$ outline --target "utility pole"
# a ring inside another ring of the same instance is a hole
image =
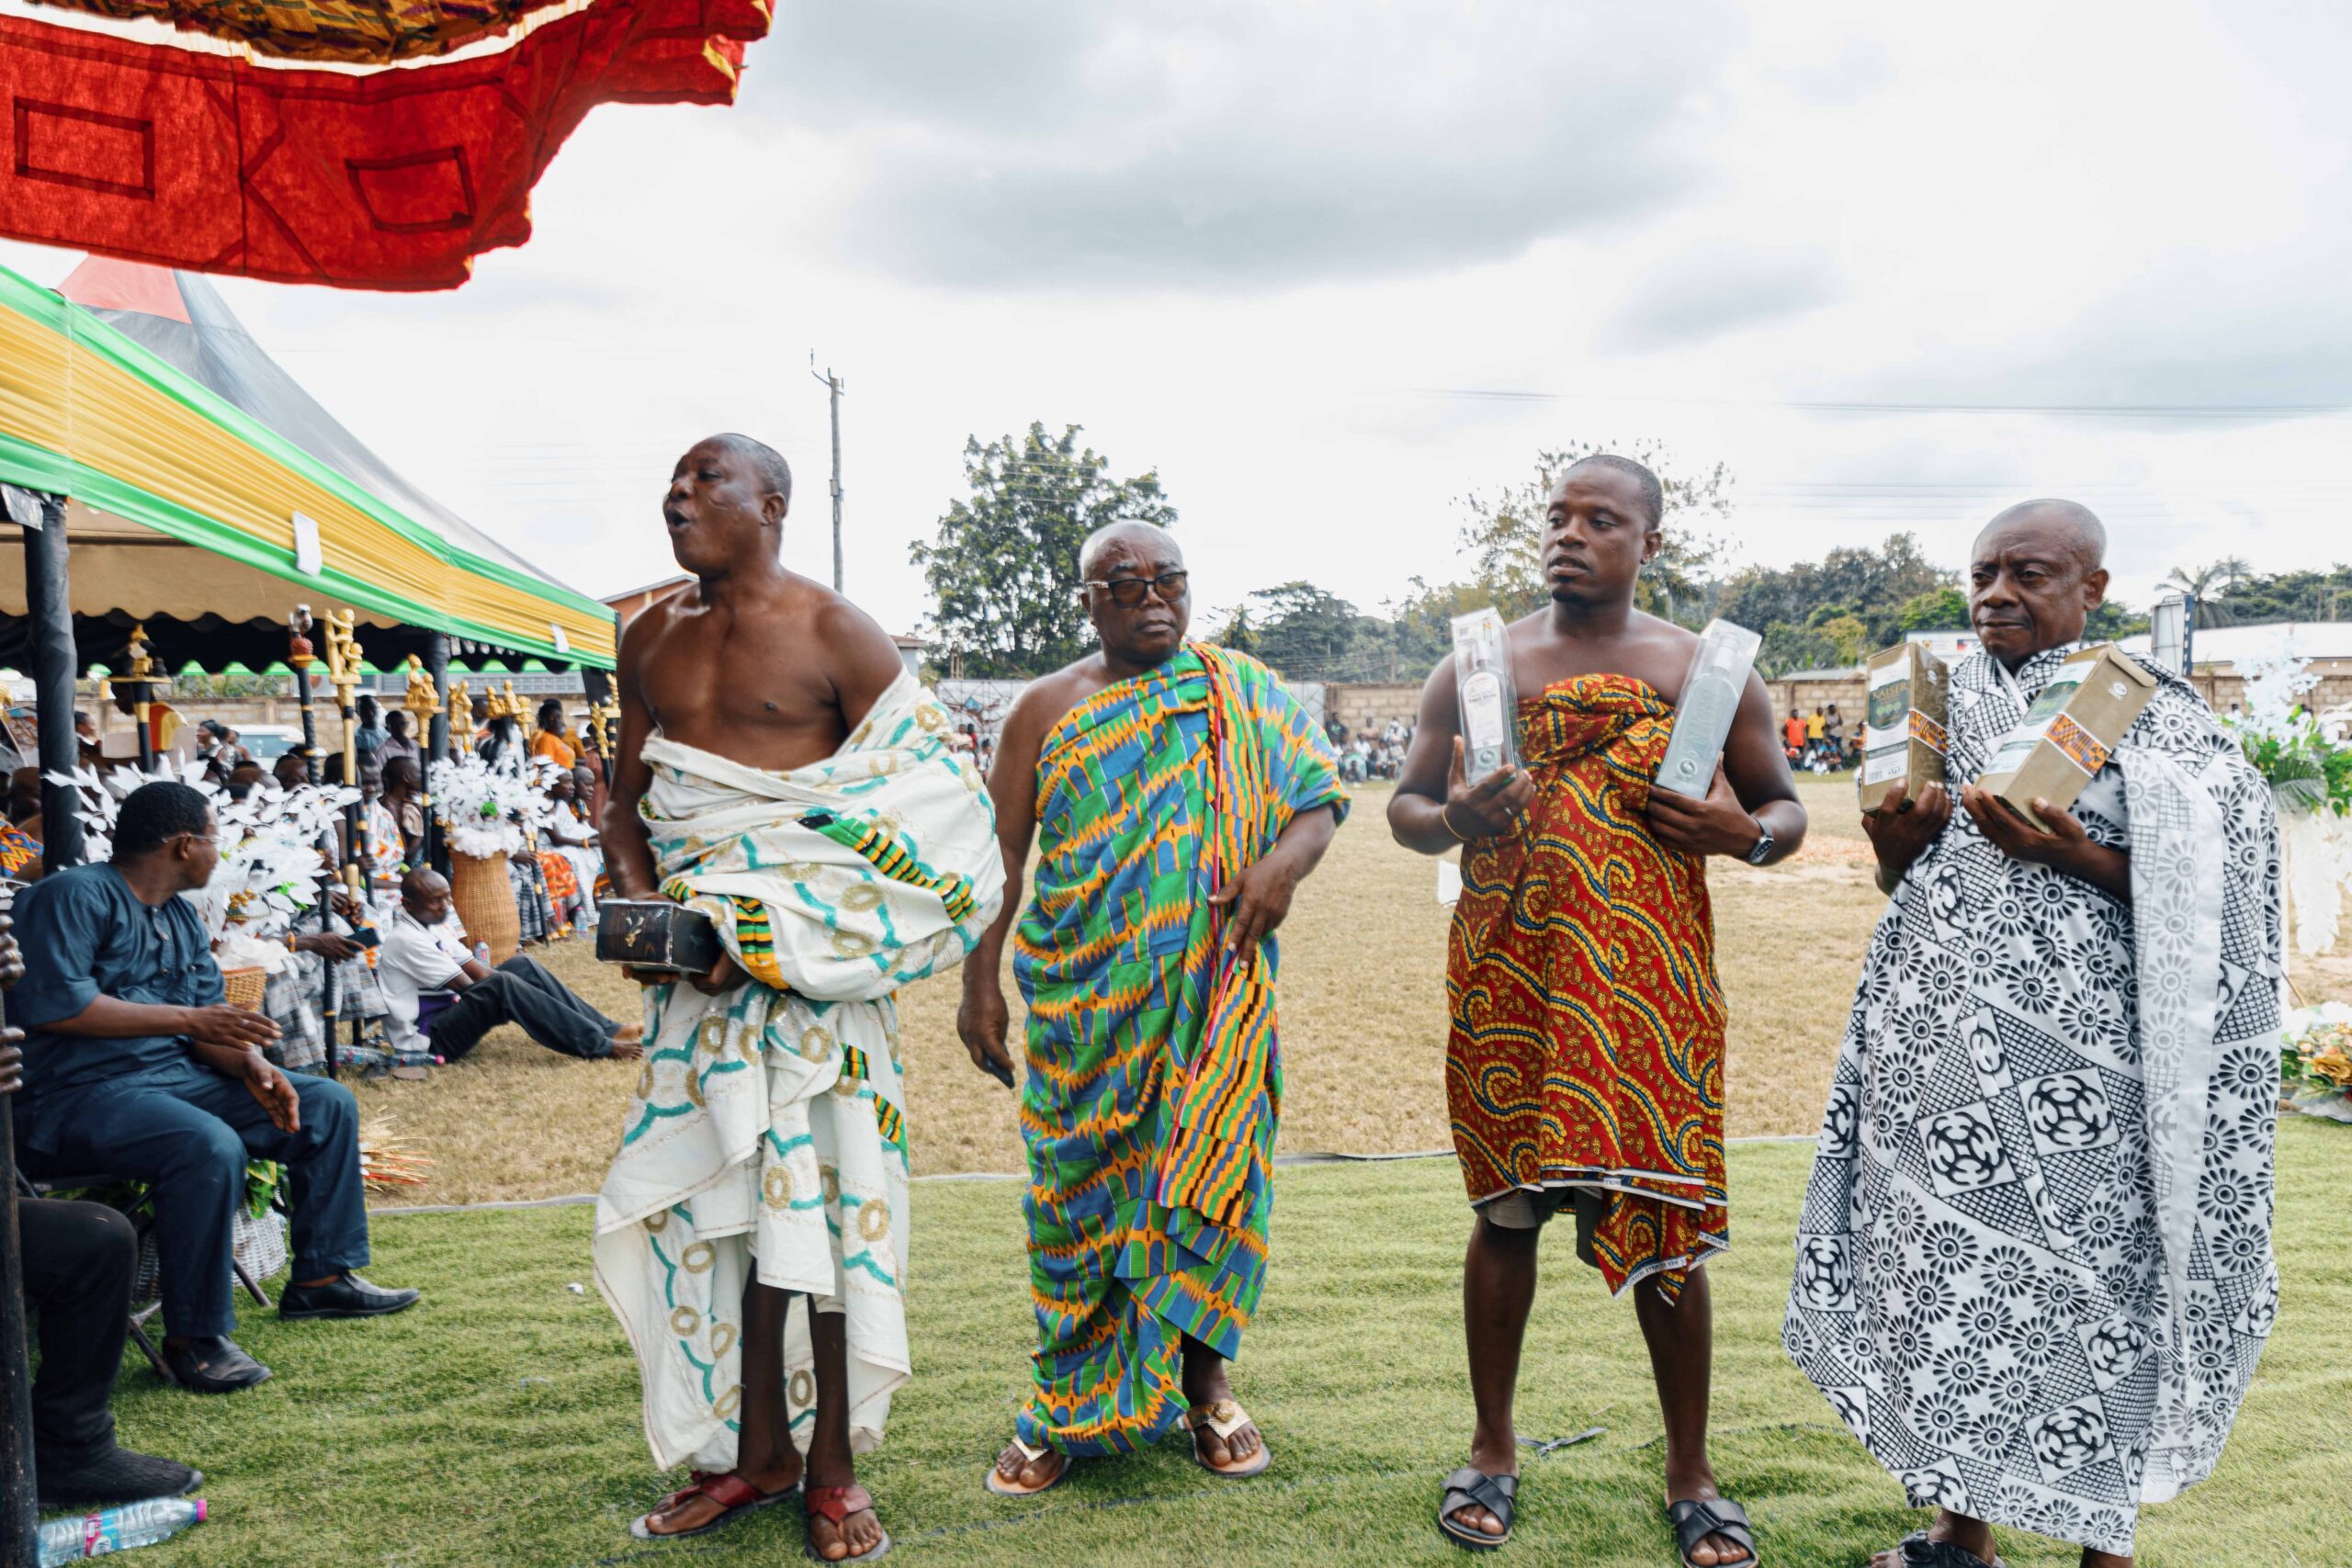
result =
[[[843,591],[842,522],[840,402],[845,389],[845,383],[829,368],[820,375],[816,371],[812,348],[809,357],[810,374],[829,388],[831,444],[831,491],[832,505],[833,588],[838,592]]]

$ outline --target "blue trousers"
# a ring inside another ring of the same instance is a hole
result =
[[[355,1100],[341,1084],[310,1075],[287,1073],[300,1100],[300,1130],[280,1134],[244,1085],[191,1063],[162,1071],[79,1087],[43,1100],[51,1145],[27,1169],[31,1177],[102,1174],[144,1180],[153,1188],[165,1332],[175,1337],[199,1337],[233,1333],[232,1224],[246,1191],[245,1165],[254,1157],[281,1162],[287,1168],[294,1280],[312,1280],[366,1265],[368,1249]]]

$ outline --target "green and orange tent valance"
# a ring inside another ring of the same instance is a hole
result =
[[[82,660],[114,663],[131,625],[144,622],[156,652],[173,668],[190,658],[211,670],[232,659],[257,668],[285,655],[285,618],[294,604],[355,610],[370,661],[388,668],[439,633],[461,643],[589,668],[610,669],[616,640],[611,611],[522,559],[415,490],[330,415],[262,351],[203,278],[130,264],[94,259],[53,293],[0,268],[0,483],[67,496],[73,604]],[[21,550],[0,547],[0,623],[27,612]],[[17,650],[0,645],[0,664]]]

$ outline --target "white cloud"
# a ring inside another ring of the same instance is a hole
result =
[[[825,401],[807,355],[842,372],[849,590],[895,627],[918,620],[925,596],[905,553],[960,487],[963,438],[1076,420],[1123,474],[1157,467],[1177,503],[1204,604],[1303,576],[1368,605],[1456,569],[1454,498],[1520,477],[1541,445],[1652,435],[1740,476],[1736,542],[1746,558],[1781,562],[1907,527],[1952,564],[1991,513],[2026,494],[2076,494],[2109,520],[2120,592],[2140,599],[2173,563],[2242,553],[2267,570],[2344,556],[2346,417],[2093,417],[2022,411],[2056,405],[2341,405],[2349,401],[2352,104],[2339,89],[2352,17],[2170,0],[2065,8],[1989,3],[1966,16],[1818,6],[1594,20],[1595,8],[1528,4],[865,6],[785,0],[777,38],[754,48],[736,109],[602,109],[573,137],[534,200],[537,236],[455,296],[370,296],[232,283],[222,289],[263,342],[362,438],[460,513],[582,587],[611,592],[670,570],[655,503],[675,453],[709,430],[741,428],[777,444],[802,478],[786,553],[796,569],[828,573]],[[72,258],[15,247],[10,264],[52,282]]]

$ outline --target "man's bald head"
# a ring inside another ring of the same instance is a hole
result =
[[[2086,507],[2071,500],[2044,498],[2018,502],[1997,514],[1980,534],[1975,553],[1980,558],[1996,535],[2030,534],[2046,542],[2047,547],[2065,547],[2088,573],[2103,567],[2108,535],[2101,521]]]
[[[750,467],[761,489],[776,493],[788,504],[791,497],[792,477],[787,461],[772,447],[753,438],[737,433],[723,433],[707,438],[702,445],[716,446],[737,457]]]
[[[404,875],[400,886],[401,907],[411,918],[426,926],[437,926],[449,917],[452,903],[449,885],[444,877],[428,867],[418,867]]]
[[[1079,563],[1080,579],[1095,580],[1099,564],[1105,552],[1114,545],[1139,546],[1138,565],[1150,565],[1163,561],[1178,567],[1183,562],[1181,548],[1169,530],[1150,523],[1131,519],[1114,522],[1093,531],[1081,544]]]
[[[1985,526],[1973,546],[1969,575],[1970,618],[1985,652],[2014,671],[2033,655],[2072,645],[2084,637],[2089,614],[2103,604],[2109,578],[2103,564],[2106,529],[2087,508],[2067,500],[2041,499],[2008,507]]]

